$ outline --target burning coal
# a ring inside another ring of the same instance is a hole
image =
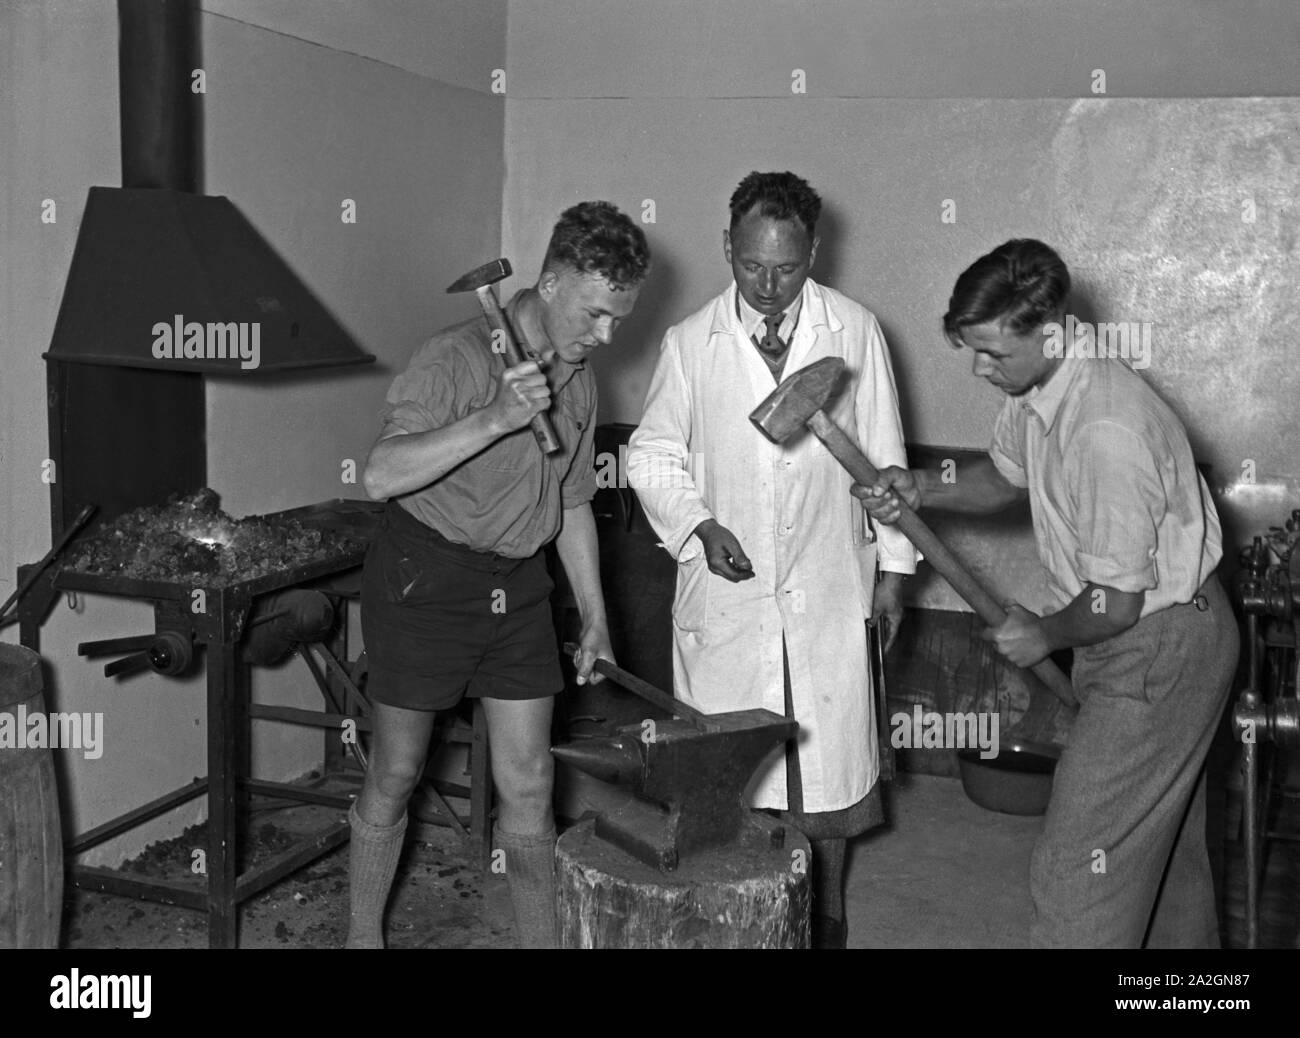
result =
[[[206,586],[223,586],[362,549],[365,543],[343,532],[316,529],[292,518],[275,515],[235,519],[220,509],[219,495],[206,487],[188,496],[170,499],[165,505],[141,508],[121,516],[82,541],[63,567],[77,572],[173,582],[189,581]]]

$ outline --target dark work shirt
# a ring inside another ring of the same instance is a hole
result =
[[[594,462],[594,424],[597,400],[594,375],[588,364],[572,365],[556,356],[547,371],[553,400],[549,414],[563,449],[548,458],[541,453],[530,426],[515,430],[422,489],[397,498],[402,507],[449,540],[477,550],[517,558],[526,558],[558,536],[564,510],[590,502],[596,489]],[[505,356],[491,349],[491,330],[482,316],[439,332],[414,354],[405,371],[391,384],[382,413],[383,436],[431,431],[459,420],[488,404],[507,365]],[[523,336],[516,316],[518,293],[505,308],[517,335]]]

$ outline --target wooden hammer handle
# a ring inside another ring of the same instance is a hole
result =
[[[593,670],[654,704],[672,715],[684,718],[708,730],[715,726],[707,714],[701,712],[607,660],[597,659],[593,666]],[[563,647],[566,654],[574,657],[580,648],[576,643],[566,642]]]
[[[484,286],[476,290],[476,295],[490,326],[504,344],[508,366],[516,366],[530,360],[541,364],[541,358],[530,352],[526,355],[495,295],[490,286]],[[541,451],[547,455],[557,452],[561,446],[548,415],[543,411],[532,418],[530,424]]]
[[[997,626],[1006,620],[1006,612],[908,505],[899,498],[900,515],[896,525],[987,625]],[[878,480],[879,472],[836,424],[820,409],[806,423],[857,483],[870,486]],[[1044,659],[1031,668],[1034,674],[1069,707],[1078,703],[1068,678],[1050,659]]]

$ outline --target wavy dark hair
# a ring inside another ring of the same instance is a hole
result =
[[[624,290],[640,284],[650,271],[650,252],[644,233],[631,219],[610,202],[590,201],[577,204],[564,211],[554,228],[546,252],[544,270],[563,265],[581,272],[599,274],[616,290]]]
[[[944,334],[952,345],[961,348],[961,328],[997,320],[1017,335],[1023,335],[1061,311],[1070,291],[1070,276],[1065,263],[1054,250],[1042,242],[1034,239],[1013,239],[1002,244],[970,265],[957,279],[943,319]]]
[[[804,227],[810,237],[814,236],[816,223],[821,213],[821,199],[805,180],[788,171],[761,173],[755,171],[746,176],[740,183],[731,197],[729,204],[731,216],[730,226],[733,231],[738,223],[757,203],[761,216],[781,220],[797,219]]]

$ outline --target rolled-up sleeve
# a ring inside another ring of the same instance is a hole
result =
[[[992,440],[988,452],[990,458],[996,468],[1009,483],[1021,489],[1028,488],[1028,480],[1023,461],[1023,439],[1020,426],[1024,419],[1019,401],[1008,400],[996,419]]]
[[[664,341],[648,393],[641,422],[630,438],[627,465],[628,481],[635,491],[652,526],[674,559],[688,561],[702,550],[698,542],[690,542],[691,534],[700,523],[713,517],[697,487],[688,465],[692,401],[678,346],[671,329]]]
[[[1078,549],[1075,556],[1076,571],[1081,580],[1132,593],[1154,589],[1160,584],[1156,563],[1158,528],[1168,508],[1160,472],[1153,453],[1141,436],[1113,421],[1097,421],[1078,428],[1064,459],[1067,484],[1076,495]]]
[[[464,416],[457,413],[458,353],[438,350],[431,341],[414,357],[407,369],[395,378],[388,391],[385,404],[380,414],[382,426],[381,437],[407,433],[418,433],[440,428]]]

